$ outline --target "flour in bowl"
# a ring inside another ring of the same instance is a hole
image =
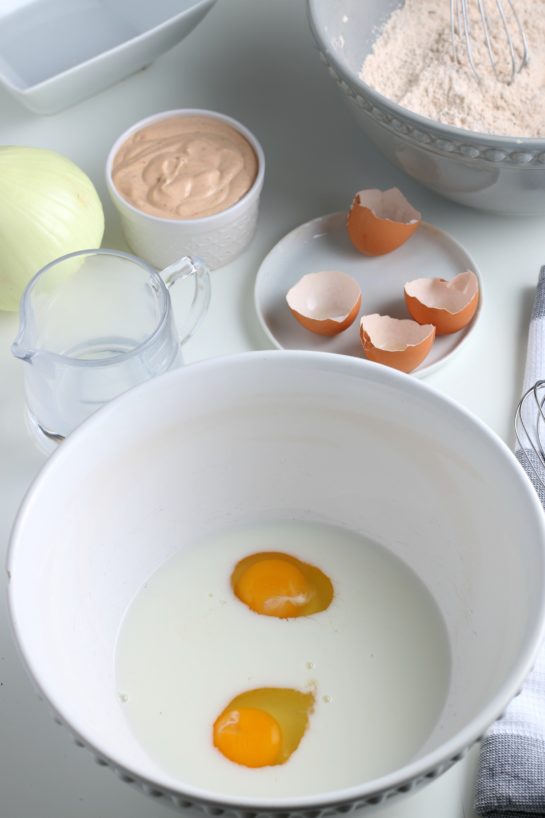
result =
[[[510,85],[497,80],[493,72],[486,49],[476,0],[470,0],[474,44],[473,58],[482,82],[477,81],[467,62],[463,45],[458,49],[460,63],[456,62],[453,54],[450,25],[450,3],[446,0],[405,0],[404,5],[392,13],[363,64],[360,77],[374,89],[411,111],[443,123],[478,132],[517,137],[545,137],[545,0],[515,0],[516,9],[527,36],[530,60]],[[499,18],[495,0],[486,0],[485,5],[488,14],[493,41],[496,46],[500,76],[507,77],[510,72],[509,52]]]

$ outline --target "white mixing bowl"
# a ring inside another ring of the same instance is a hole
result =
[[[259,813],[318,815],[379,802],[393,794],[407,792],[442,773],[477,741],[519,690],[533,662],[544,631],[545,529],[543,510],[521,467],[503,443],[478,420],[421,382],[387,368],[341,356],[301,352],[256,352],[185,367],[144,384],[102,409],[68,439],[46,465],[27,496],[14,528],[8,560],[10,609],[16,637],[29,672],[59,718],[99,759],[132,783],[179,806],[195,804],[245,817]],[[115,691],[114,660],[117,636],[125,609],[151,574],[179,549],[225,527],[287,517],[341,524],[378,542],[411,566],[433,595],[446,622],[452,661],[450,683],[443,712],[424,746],[405,765],[375,780],[356,782],[353,787],[295,798],[222,796],[169,775],[151,760],[132,734]]]
[[[403,0],[307,0],[310,26],[322,59],[352,111],[361,129],[387,158],[413,178],[432,190],[459,203],[487,211],[506,214],[537,215],[545,213],[545,139],[512,137],[481,133],[443,124],[410,111],[371,88],[359,75],[362,65],[384,24],[394,10],[403,5]],[[367,144],[362,142],[362,155],[367,155]]]

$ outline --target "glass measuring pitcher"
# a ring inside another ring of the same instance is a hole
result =
[[[12,354],[26,362],[25,377],[26,405],[31,428],[44,449],[49,451],[98,408],[128,389],[183,363],[181,345],[188,340],[206,311],[210,298],[210,282],[208,270],[202,262],[183,257],[159,273],[138,257],[115,250],[97,249],[71,253],[52,262],[39,271],[28,284],[21,301],[19,333],[12,346]],[[194,279],[193,295],[182,325],[176,328],[169,290],[176,282],[190,277]]]

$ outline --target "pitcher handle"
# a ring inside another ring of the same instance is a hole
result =
[[[209,268],[200,258],[191,258],[186,256],[179,259],[159,272],[169,290],[177,281],[194,276],[195,284],[192,302],[184,321],[178,328],[180,342],[181,346],[192,336],[199,322],[206,312],[210,302],[211,290]]]

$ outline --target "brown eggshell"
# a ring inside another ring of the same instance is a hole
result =
[[[305,275],[287,292],[286,300],[291,311],[298,321],[307,329],[320,335],[331,336],[338,334],[352,324],[359,312],[361,305],[361,291],[359,285],[352,277],[341,271],[322,271]]]
[[[439,278],[423,278],[414,280],[406,284],[404,290],[405,301],[410,315],[421,324],[433,324],[436,328],[437,334],[442,335],[456,332],[467,326],[474,316],[479,302],[479,284],[476,274],[470,270],[459,274],[449,281]]]
[[[407,373],[411,372],[425,359],[432,347],[435,337],[435,327],[431,325],[422,325],[410,319],[397,319],[376,314],[361,317],[360,328],[360,336],[363,346],[365,356],[370,360],[392,367]]]
[[[354,198],[347,219],[347,232],[354,246],[363,254],[373,256],[383,255],[396,249],[406,242],[421,225],[421,214],[408,202],[399,189],[392,188],[385,191],[374,189],[359,191]]]

